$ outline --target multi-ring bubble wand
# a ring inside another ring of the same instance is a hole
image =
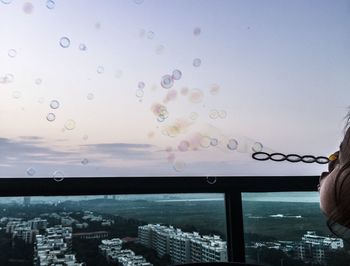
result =
[[[338,159],[338,157],[335,153],[331,155],[328,157],[323,156],[303,155],[303,156],[296,154],[287,154],[287,155],[280,153],[271,153],[271,154],[264,152],[256,152],[252,154],[252,158],[259,161],[263,161],[270,160],[280,162],[285,160],[294,163],[300,162],[309,163],[313,163],[326,164],[330,162],[330,161],[334,161]]]

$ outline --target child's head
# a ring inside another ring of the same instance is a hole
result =
[[[330,220],[331,223],[336,223],[346,227],[350,228],[350,126],[350,114],[348,117],[345,137],[341,143],[339,151],[335,154],[339,157],[334,161],[329,162],[328,171],[321,174],[320,181],[320,205],[321,209]]]

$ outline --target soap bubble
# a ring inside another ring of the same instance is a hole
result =
[[[219,113],[219,117],[223,119],[226,118],[227,114],[225,110],[221,110]]]
[[[41,85],[42,83],[42,79],[38,78],[35,80],[35,84],[37,85]]]
[[[182,140],[178,146],[178,150],[182,152],[184,152],[188,150],[190,146],[190,143],[187,141],[183,140],[183,142]]]
[[[13,1],[11,0],[2,0],[0,1],[4,4],[9,4]]]
[[[70,119],[69,120],[68,119],[64,125],[64,128],[68,130],[73,130],[75,128],[76,124],[74,120]]]
[[[187,87],[183,87],[181,90],[181,94],[184,96],[186,96],[188,94],[189,90]]]
[[[61,171],[55,171],[52,176],[54,180],[54,181],[59,182],[63,181],[64,179],[64,173]]]
[[[96,22],[94,26],[95,26],[95,29],[100,29],[101,27],[101,23],[100,22]]]
[[[89,162],[87,158],[84,158],[81,162],[82,165],[87,165]]]
[[[141,82],[138,83],[138,87],[139,89],[143,89],[145,87],[145,83],[141,81]]]
[[[17,53],[18,52],[14,49],[10,49],[8,52],[8,56],[12,58],[16,57]]]
[[[85,141],[88,140],[88,135],[85,134],[83,137],[84,142]]]
[[[88,101],[89,100],[93,100],[94,98],[94,94],[93,93],[89,93],[87,96]]]
[[[211,144],[211,138],[207,136],[201,136],[200,141],[200,146],[204,148],[208,148]]]
[[[100,74],[104,73],[104,67],[102,66],[98,66],[96,71],[97,71],[98,74]]]
[[[123,72],[121,71],[123,70],[117,70],[115,73],[115,78],[120,78],[121,77]]]
[[[46,117],[47,121],[51,122],[55,120],[56,118],[55,114],[53,113],[49,113],[49,115],[48,113]]]
[[[58,109],[60,105],[60,103],[56,100],[52,100],[50,103],[50,107],[53,109]]]
[[[80,43],[79,46],[79,50],[84,51],[88,50],[87,49],[87,47],[84,43]]]
[[[210,88],[210,94],[213,95],[217,95],[219,93],[220,87],[219,85],[215,84],[213,84]]]
[[[31,167],[27,169],[26,172],[28,176],[34,176],[36,174],[36,170],[33,168]]]
[[[255,152],[261,152],[263,148],[263,147],[262,143],[258,142],[255,142],[253,146],[252,147],[252,151]]]
[[[176,158],[175,155],[176,154],[169,154],[167,158],[168,161],[172,163],[174,162]]]
[[[136,97],[141,98],[144,96],[144,92],[143,89],[137,89],[136,92]]]
[[[198,118],[198,114],[195,112],[191,112],[189,116],[191,120],[196,120]]]
[[[162,45],[158,45],[155,50],[155,53],[159,55],[163,53],[165,49],[166,48]]]
[[[13,82],[14,78],[13,74],[9,73],[8,73],[4,76],[0,77],[0,84],[5,84]]]
[[[143,0],[134,0],[134,3],[137,4],[141,4],[145,1]]]
[[[189,96],[189,100],[193,103],[200,103],[203,99],[204,96],[202,91],[199,89],[192,89],[190,94]]]
[[[12,96],[14,99],[19,99],[21,96],[21,92],[19,91],[13,91]]]
[[[169,90],[164,100],[164,102],[167,102],[175,100],[177,96],[177,91],[175,90]]]
[[[60,46],[63,48],[68,48],[70,45],[70,39],[67,37],[62,37],[60,40]]]
[[[236,150],[238,147],[238,143],[235,139],[231,139],[228,141],[227,148],[231,150]]]
[[[202,62],[201,63],[201,59],[197,58],[196,57],[193,61],[193,66],[195,67],[199,67],[200,66]]]
[[[34,8],[33,4],[29,2],[27,2],[23,4],[23,9],[24,13],[29,14],[31,14],[33,12]]]
[[[209,117],[212,119],[217,119],[219,115],[219,112],[216,110],[211,110],[209,114]]]
[[[170,75],[164,75],[161,80],[161,86],[166,89],[168,89],[172,87],[174,83],[173,80],[172,76]]]
[[[173,165],[173,169],[178,172],[179,172],[183,171],[186,165],[183,161],[175,161]]]
[[[52,0],[48,0],[46,3],[46,7],[49,9],[54,9],[55,5],[55,2]]]
[[[211,146],[217,146],[219,141],[217,141],[219,140],[215,138],[211,138],[210,143]]]
[[[173,71],[172,78],[174,80],[180,80],[182,76],[182,72],[181,71],[176,69],[176,70]]]
[[[153,39],[155,35],[153,31],[148,31],[147,34],[147,38],[149,39]]]
[[[197,27],[195,29],[194,27],[193,33],[195,36],[199,36],[201,33],[201,28]]]

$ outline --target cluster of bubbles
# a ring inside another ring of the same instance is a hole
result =
[[[59,101],[55,100],[52,100],[50,103],[50,108],[54,110],[58,109],[60,106],[60,105]],[[56,117],[57,116],[53,113],[51,112],[49,113],[48,113],[46,117],[47,121],[51,122],[55,121]]]
[[[168,118],[169,114],[166,107],[164,105],[157,103],[156,103],[152,105],[151,110],[156,117],[158,122],[162,122],[166,119]]]
[[[172,74],[172,75],[167,74],[162,77],[161,80],[161,86],[166,89],[171,89],[169,88],[173,87],[175,79],[176,80],[180,80],[182,76],[182,72],[180,70],[176,69],[175,69]]]
[[[226,118],[227,114],[225,110],[221,110],[219,111],[215,109],[214,109],[210,111],[209,116],[211,119],[215,119],[219,118],[223,119]]]

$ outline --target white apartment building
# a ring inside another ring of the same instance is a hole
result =
[[[312,231],[308,231],[302,238],[302,240],[299,244],[298,249],[298,255],[300,259],[307,262],[310,261],[316,261],[322,264],[325,262],[330,252],[336,250],[344,248],[344,244],[342,239],[338,238],[333,238],[320,236],[316,235],[316,232]]]
[[[163,256],[165,254],[169,254],[173,263],[177,264],[195,262],[210,262],[227,261],[227,246],[226,242],[221,240],[220,236],[201,236],[196,232],[191,233],[183,232],[179,229],[176,229],[170,225],[169,227],[157,224],[155,225],[150,224],[138,227],[138,237],[141,244],[154,249],[157,253],[159,257]]]

